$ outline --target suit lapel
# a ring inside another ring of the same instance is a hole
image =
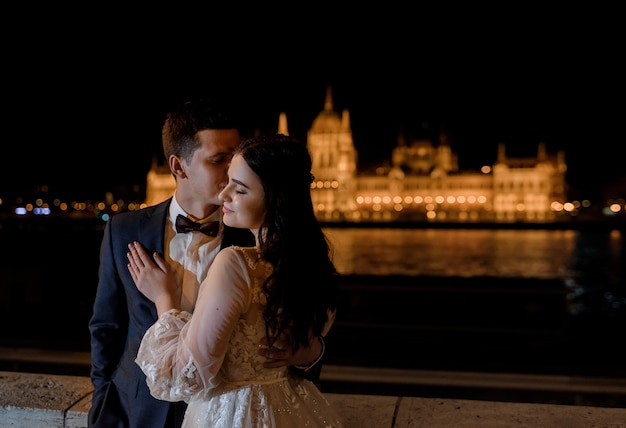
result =
[[[141,227],[139,229],[139,240],[144,246],[146,248],[152,249],[162,255],[164,254],[164,233],[169,212],[169,209],[171,198],[154,207],[154,209],[149,212],[147,211]]]

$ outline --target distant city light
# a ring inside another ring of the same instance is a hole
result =
[[[36,207],[38,208],[34,208],[33,213],[36,215],[50,215],[51,213],[51,211],[49,207]]]
[[[563,204],[563,209],[568,212],[573,212],[575,209],[575,204],[570,202],[566,202],[568,203]]]

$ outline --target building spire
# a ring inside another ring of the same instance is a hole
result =
[[[505,144],[503,143],[499,143],[498,146],[497,162],[500,163],[506,163],[506,151]]]
[[[286,113],[285,112],[281,112],[279,116],[278,131],[279,134],[283,134],[288,136],[289,134],[288,130]]]
[[[539,142],[538,146],[538,150],[537,157],[540,162],[546,161],[547,157],[546,147],[544,142]]]
[[[341,126],[341,130],[344,131],[350,131],[351,126],[350,123],[350,117],[348,109],[344,109],[342,112]]]
[[[331,84],[328,84],[326,90],[326,96],[324,106],[324,110],[327,111],[333,111],[332,88],[331,90]]]

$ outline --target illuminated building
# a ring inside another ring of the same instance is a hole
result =
[[[157,164],[156,157],[153,160],[151,168],[147,174],[146,189],[146,205],[154,205],[163,201],[173,195],[175,188],[175,179],[171,172],[168,164],[162,165]]]
[[[328,87],[323,109],[314,120],[307,134],[307,146],[312,157],[314,181],[310,186],[315,212],[321,222],[380,222],[403,221],[438,222],[489,222],[504,223],[519,222],[550,223],[568,216],[563,209],[566,199],[565,154],[561,151],[554,155],[548,154],[542,141],[538,145],[537,156],[533,158],[512,158],[507,156],[504,143],[499,146],[496,164],[479,171],[459,172],[457,157],[452,151],[445,133],[439,134],[439,142],[436,147],[430,140],[420,139],[406,143],[401,137],[392,152],[391,165],[382,165],[371,173],[359,172],[357,152],[354,145],[349,112],[346,108],[339,114],[334,110],[331,91]],[[159,166],[154,163],[147,177],[146,204],[153,205],[173,194],[175,184],[167,166]],[[278,132],[288,134],[286,115],[280,114]]]

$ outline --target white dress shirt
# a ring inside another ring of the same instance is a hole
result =
[[[221,210],[219,209],[208,217],[204,219],[196,219],[189,216],[179,205],[174,194],[169,210],[169,216],[166,227],[165,236],[165,259],[182,279],[182,286],[181,309],[190,312],[194,309],[200,285],[206,276],[209,267],[220,248],[223,226],[220,222],[220,231],[215,238],[198,231],[183,233],[177,233],[175,227],[175,220],[179,214],[190,218],[201,223],[212,221],[221,220]]]

